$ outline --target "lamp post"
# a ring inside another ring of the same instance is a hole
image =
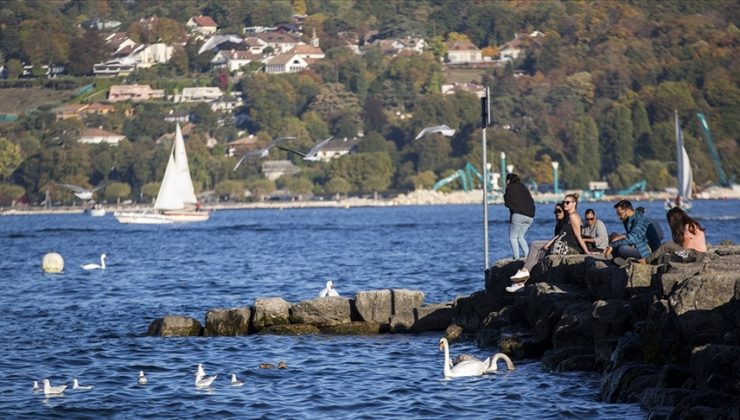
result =
[[[506,180],[506,156],[505,152],[501,152],[500,157],[500,166],[501,180],[500,180],[502,192],[505,190]]]
[[[555,194],[559,194],[558,174],[559,162],[551,162],[551,163],[553,170],[553,191]]]
[[[487,274],[489,265],[488,220],[488,177],[487,170],[488,166],[487,161],[487,151],[486,128],[490,123],[490,113],[489,90],[487,86],[485,90],[485,96],[481,100],[481,112],[482,132],[481,136],[482,140],[482,168],[484,172],[483,181],[483,204],[484,250],[484,279]]]
[[[507,174],[513,173],[514,169],[514,165],[510,164],[506,166]]]

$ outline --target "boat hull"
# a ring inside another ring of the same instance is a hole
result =
[[[88,210],[88,214],[92,217],[102,217],[106,215],[106,213],[105,209],[99,208],[95,209],[90,209]]]
[[[203,222],[209,220],[209,212],[205,211],[168,211],[164,212],[118,212],[114,213],[114,217],[121,223],[126,224],[165,224],[184,223]]]

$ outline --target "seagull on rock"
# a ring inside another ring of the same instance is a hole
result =
[[[442,134],[444,136],[451,137],[455,134],[455,130],[451,128],[444,124],[430,127],[425,128],[419,132],[415,138],[416,141],[431,134],[438,133]]]
[[[327,297],[339,296],[338,292],[334,286],[332,280],[328,280],[326,283],[326,287],[320,292],[319,297]]]

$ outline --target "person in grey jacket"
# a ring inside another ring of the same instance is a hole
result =
[[[520,181],[520,177],[516,174],[512,173],[507,175],[506,180],[507,185],[504,196],[504,204],[510,211],[510,224],[509,237],[514,259],[520,259],[519,247],[521,247],[525,258],[530,250],[524,236],[533,223],[535,212],[535,208],[533,199],[527,188]]]
[[[607,229],[605,225],[601,220],[596,218],[594,210],[589,208],[585,213],[586,224],[582,228],[582,236],[591,251],[604,251],[609,244],[609,241]]]

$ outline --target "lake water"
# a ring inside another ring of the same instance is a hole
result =
[[[483,288],[482,208],[476,205],[375,208],[219,211],[207,223],[177,226],[120,225],[110,215],[100,219],[81,215],[19,216],[0,217],[0,317],[3,338],[0,342],[0,413],[3,418],[69,417],[166,418],[201,417],[329,418],[469,417],[476,418],[645,417],[638,405],[614,405],[598,403],[599,376],[593,374],[544,372],[537,361],[519,361],[515,372],[444,381],[438,333],[362,337],[326,336],[266,336],[191,338],[163,338],[143,336],[152,319],[171,313],[190,316],[203,321],[208,308],[250,306],[256,297],[280,296],[294,303],[315,297],[329,277],[343,296],[353,296],[357,291],[387,288],[422,289],[428,303],[446,302]],[[727,238],[740,243],[740,212],[737,201],[696,201],[692,214],[706,226],[710,244]],[[509,256],[506,209],[499,205],[490,207],[490,262]],[[48,398],[31,390],[32,381],[50,377],[52,384],[70,383],[74,377],[95,387],[89,392],[66,391],[62,397]],[[539,204],[536,222],[526,237],[530,240],[548,238],[552,230],[552,206]],[[622,230],[610,203],[580,203],[579,211],[593,206],[611,231]],[[44,253],[59,252],[65,259],[64,274],[43,274],[39,266]],[[204,363],[208,373],[220,375],[210,390],[195,389],[192,378],[198,363]],[[496,349],[481,349],[470,343],[452,343],[451,355],[467,352],[486,358]],[[104,252],[109,255],[106,271],[86,272],[79,265],[96,261]],[[650,215],[660,219],[668,235],[661,202],[644,203]],[[285,360],[288,370],[258,369],[259,362],[276,363]],[[233,389],[227,380],[234,371],[246,386]],[[146,371],[150,384],[140,387],[136,382],[138,370]]]

